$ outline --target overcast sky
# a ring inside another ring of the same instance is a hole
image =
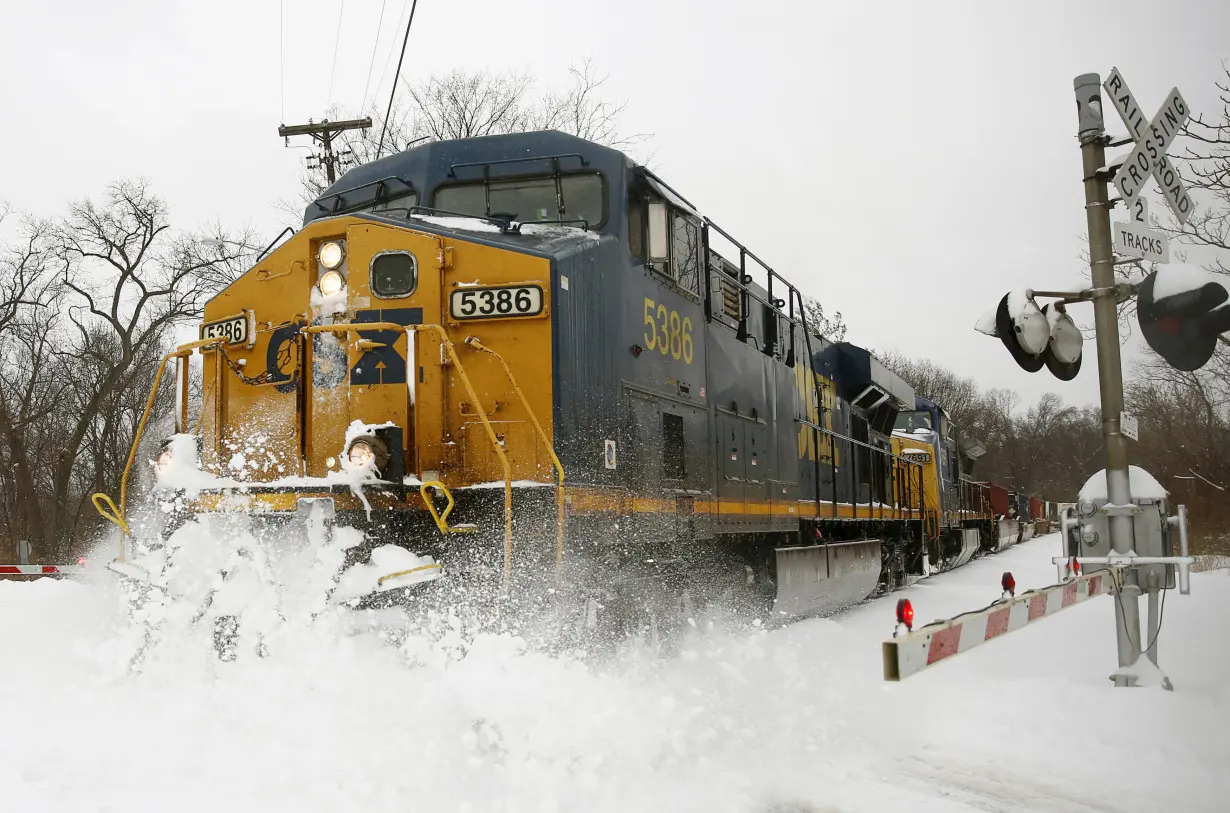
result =
[[[592,56],[611,96],[627,102],[623,130],[650,133],[655,168],[698,207],[830,309],[843,311],[857,344],[928,357],[988,386],[1015,387],[1029,401],[1050,388],[1077,402],[1096,402],[1097,380],[1092,342],[1083,372],[1070,384],[1018,370],[1000,344],[971,327],[1009,288],[1070,286],[1080,282],[1084,214],[1072,79],[1079,73],[1120,70],[1149,116],[1176,85],[1197,112],[1211,108],[1223,60],[1230,57],[1230,2],[1223,0],[1080,2],[858,2],[635,0],[600,4],[480,0],[420,0],[401,76],[410,80],[450,68],[529,71],[545,86],[566,84],[568,66]],[[271,238],[289,220],[276,204],[294,196],[305,149],[285,149],[276,126],[320,117],[331,103],[356,116],[365,98],[387,101],[407,3],[402,0],[192,2],[125,0],[72,2],[7,4],[0,29],[1,199],[39,214],[59,213],[67,200],[100,193],[111,180],[144,175],[170,203],[176,225],[252,222]],[[1123,130],[1107,106],[1112,133]],[[1164,206],[1150,186],[1155,211]]]

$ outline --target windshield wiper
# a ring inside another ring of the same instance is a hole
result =
[[[312,204],[323,213],[330,215],[340,214],[367,206],[376,205],[389,198],[389,189],[385,186],[391,182],[400,183],[407,190],[413,193],[414,187],[410,181],[396,176],[389,176],[320,197]],[[376,187],[374,195],[371,199],[350,204],[346,204],[346,197],[371,187]],[[332,200],[331,205],[325,205],[325,200]]]

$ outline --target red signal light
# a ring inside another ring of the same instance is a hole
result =
[[[1004,593],[1014,597],[1015,595],[1015,580],[1011,572],[1004,572],[1001,579],[1001,586]]]
[[[87,561],[86,557],[79,557],[77,560],[77,565],[83,567],[86,565]]]
[[[906,626],[907,630],[912,631],[912,627],[914,619],[914,611],[911,602],[907,599],[903,598],[898,601],[896,608],[896,614],[897,622]]]

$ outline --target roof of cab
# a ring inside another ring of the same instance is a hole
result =
[[[304,225],[314,220],[366,202],[369,197],[365,190],[371,188],[370,198],[374,200],[380,182],[410,184],[420,195],[444,182],[482,178],[485,171],[493,176],[529,174],[525,165],[541,159],[545,169],[551,159],[576,161],[576,166],[561,166],[562,170],[589,166],[615,178],[634,163],[626,155],[618,151],[560,131],[550,130],[428,142],[356,167],[347,172],[305,208]],[[340,208],[322,203],[352,190],[361,195]]]

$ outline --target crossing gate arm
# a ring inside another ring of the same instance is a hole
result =
[[[84,567],[71,565],[0,565],[0,575],[69,575],[84,572]]]
[[[1051,586],[1025,592],[1017,597],[998,601],[983,609],[962,614],[950,619],[937,621],[907,634],[884,642],[882,648],[885,681],[899,681],[951,657],[1098,595],[1110,592],[1112,575],[1106,570],[1079,576]]]

